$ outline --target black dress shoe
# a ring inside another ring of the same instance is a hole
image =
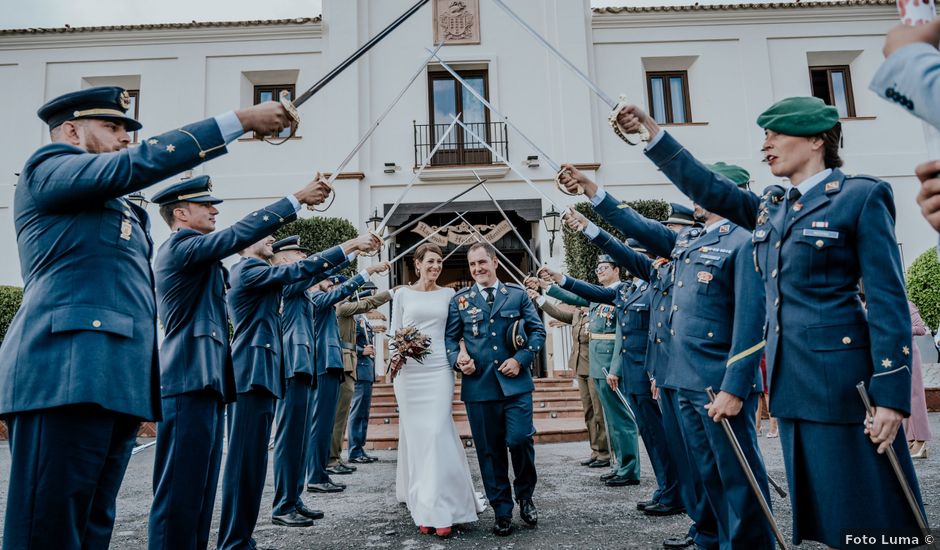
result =
[[[693,538],[687,535],[683,537],[665,539],[663,542],[663,546],[666,548],[686,548],[691,547],[694,543]]]
[[[272,523],[278,525],[290,527],[307,527],[313,525],[313,520],[298,513],[299,512],[295,510],[282,515],[272,515]]]
[[[326,468],[326,472],[330,474],[337,475],[349,475],[356,471],[356,468],[348,466],[344,464],[338,464]]]
[[[682,506],[669,506],[658,503],[653,504],[655,505],[648,506],[643,509],[644,514],[652,516],[670,516],[685,513],[685,508]]]
[[[582,466],[588,466],[592,463],[597,460],[597,459],[593,457],[587,458],[589,459],[584,460],[579,463]]]
[[[605,468],[610,467],[610,459],[606,460],[595,460],[588,464],[588,468]]]
[[[492,531],[495,535],[500,536],[508,536],[512,534],[513,530],[513,526],[510,518],[496,518]]]
[[[658,503],[655,499],[650,499],[648,500],[638,501],[636,506],[638,510],[642,511],[649,507],[654,505]]]
[[[309,508],[300,501],[296,506],[296,511],[301,515],[312,520],[321,519],[325,516],[323,511]]]
[[[617,476],[616,472],[615,471],[611,471],[606,474],[604,474],[600,476],[600,481],[605,482]]]
[[[531,526],[535,526],[538,522],[538,513],[536,507],[531,499],[522,499],[518,501],[518,503],[520,510],[520,517],[525,523]]]
[[[349,459],[349,462],[360,464],[368,464],[379,461],[376,457],[366,456],[359,456],[361,457],[356,457]]]
[[[335,493],[342,492],[346,486],[337,484],[330,482],[323,482],[325,483],[307,484],[307,492],[324,493]]]
[[[624,475],[615,475],[615,476],[605,481],[605,486],[615,487],[633,485],[639,485],[639,479],[631,479]]]

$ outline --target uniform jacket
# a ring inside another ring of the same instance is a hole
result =
[[[140,190],[224,153],[224,140],[214,119],[208,119],[146,140],[138,146],[113,153],[93,154],[64,143],[45,144],[30,157],[22,171],[14,193],[14,219],[24,290],[22,305],[12,321],[0,350],[0,415],[79,403],[95,403],[108,410],[150,420],[160,418],[158,351],[156,341],[156,303],[151,265],[153,246],[149,233],[150,223],[145,211],[120,198],[126,194]]]
[[[363,355],[364,348],[369,345],[375,346],[374,332],[365,315],[358,315],[356,318],[356,351],[357,355],[356,376],[357,381],[370,382],[374,382],[375,378],[375,362],[374,355],[370,356]]]
[[[287,379],[294,377],[298,374],[307,375],[314,386],[316,385],[316,370],[314,360],[314,345],[315,341],[313,324],[314,310],[307,294],[308,289],[318,282],[345,269],[350,264],[348,257],[343,262],[330,268],[313,279],[303,280],[283,286],[280,322],[283,348],[285,377]]]
[[[567,368],[579,376],[588,377],[590,373],[589,368],[589,355],[590,331],[587,314],[582,312],[579,308],[575,310],[560,307],[552,302],[546,301],[537,307],[558,321],[571,325],[571,332],[572,348],[568,360]]]
[[[561,288],[553,284],[546,293],[550,296],[577,307],[588,307],[589,361],[589,377],[596,379],[606,379],[604,368],[611,374],[620,376],[621,335],[617,319],[617,308],[612,301],[590,301]],[[608,289],[619,295],[621,291],[629,288],[629,284],[619,283],[616,289]]]
[[[464,340],[468,353],[475,361],[476,371],[471,375],[462,377],[461,395],[462,401],[471,402],[499,400],[505,397],[532,392],[534,388],[530,368],[535,355],[543,346],[545,339],[545,330],[537,310],[524,289],[520,286],[501,282],[491,307],[475,285],[461,290],[451,299],[445,332],[445,347],[449,363],[456,369],[460,339]],[[516,351],[508,347],[506,335],[514,322],[522,319],[528,338],[526,346]],[[515,358],[521,366],[519,374],[511,379],[496,370],[508,358]]]
[[[309,283],[323,277],[323,273],[347,260],[341,246],[337,246],[298,262],[284,265],[272,266],[258,258],[243,258],[233,266],[231,274],[231,290],[227,296],[227,304],[234,329],[233,346],[233,356],[237,393],[243,393],[256,389],[265,389],[277,398],[282,397],[285,374],[283,366],[282,342],[279,309],[284,285],[302,281]]]
[[[895,211],[891,187],[887,182],[865,176],[850,177],[837,170],[798,200],[788,212],[782,187],[772,185],[760,196],[738,189],[733,183],[707,169],[668,134],[647,154],[681,190],[703,206],[752,231],[753,251],[752,266],[765,282],[767,322],[767,370],[773,416],[837,423],[858,423],[865,413],[855,386],[859,381],[867,384],[874,404],[910,413],[911,322],[906,303],[901,263],[894,230]],[[858,299],[858,281],[863,277],[868,305],[867,313]]]
[[[937,71],[940,66],[940,52],[934,47],[925,43],[915,43],[903,47],[895,51],[883,63],[876,73],[870,85],[871,90],[886,100],[894,102],[912,114],[940,129],[940,110],[936,99],[940,93],[940,76]]]
[[[335,305],[341,301],[355,293],[359,286],[365,283],[366,279],[360,273],[327,292],[318,290],[308,293],[308,297],[313,306],[314,336],[315,340],[314,351],[314,361],[317,375],[326,374],[328,370],[344,372],[343,349],[339,329]]]
[[[613,289],[598,285],[594,285],[568,276],[564,283],[564,289],[585,300],[613,304],[617,311],[617,322],[619,326],[619,357],[612,365],[610,372],[623,379],[625,387],[630,394],[645,394],[649,392],[650,384],[650,376],[647,370],[646,357],[648,342],[650,311],[650,300],[653,290],[650,284],[644,280],[639,287],[624,283],[619,289]]]
[[[229,274],[220,261],[273,232],[278,226],[296,218],[293,205],[285,198],[261,210],[254,212],[229,228],[206,234],[186,228],[177,231],[160,247],[155,264],[157,311],[165,336],[160,348],[161,396],[168,397],[192,391],[212,389],[226,402],[234,401],[236,392],[225,303]]]
[[[357,323],[356,316],[377,308],[391,300],[391,293],[385,291],[358,300],[354,298],[347,300],[336,305],[337,318],[342,350],[343,365],[344,371],[354,379],[358,379],[357,365],[358,361],[358,356],[356,348],[357,336]]]
[[[704,235],[700,228],[688,228],[678,235],[660,223],[643,217],[630,208],[622,208],[612,195],[608,194],[596,209],[606,219],[616,220],[625,233],[637,239],[656,255],[669,254],[673,261],[674,281],[670,320],[672,341],[668,369],[670,380],[680,389],[703,392],[708,387],[727,392],[744,399],[753,391],[762,391],[759,366],[763,346],[762,330],[764,315],[762,282],[753,268],[753,249],[747,230],[727,222]]]

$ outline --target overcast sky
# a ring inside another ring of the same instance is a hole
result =
[[[99,0],[0,0],[0,28],[61,27],[67,24],[73,26],[100,26],[130,24],[233,20],[272,19],[317,16],[321,11],[319,0]],[[728,3],[733,0],[640,0],[592,0],[593,6],[636,6]],[[768,3],[782,0],[764,0]]]

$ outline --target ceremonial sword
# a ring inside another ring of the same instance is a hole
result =
[[[627,400],[619,388],[615,386],[614,391],[617,396],[623,404],[632,420],[637,424],[637,420],[635,414],[629,404]],[[610,374],[607,368],[602,368],[602,371],[605,377],[610,376]]]
[[[468,193],[483,183],[479,182],[467,189],[431,209],[412,221],[403,226],[400,227],[388,236],[386,240],[393,238],[399,234],[415,225],[422,220],[429,216]]]
[[[382,40],[426,4],[430,0],[418,0],[413,6],[364,44],[307,90],[294,101],[288,100],[286,91],[281,91],[280,102],[294,122],[290,136],[279,142],[268,142],[279,145],[294,135],[300,122],[300,117],[297,109],[310,98]]]
[[[917,524],[921,531],[923,536],[928,540],[931,535],[925,519],[922,514],[909,483],[902,469],[898,458],[893,446],[889,445],[886,451],[887,457],[896,476],[909,506],[915,517]],[[863,382],[859,382],[856,387],[864,404],[865,409],[870,418],[874,419],[875,413],[868,393]],[[934,548],[933,543],[929,543],[927,547]]]
[[[546,153],[505,115],[498,110],[474,88],[470,85],[442,59],[436,53],[432,53],[432,56],[437,59],[440,65],[456,80],[460,83],[465,90],[469,92],[491,112],[499,117],[510,127],[531,147],[541,156],[555,172],[556,187],[565,194],[574,195],[566,190],[564,186],[560,184],[560,178],[563,172],[560,164],[555,161]]]
[[[458,215],[468,226],[471,232],[471,234],[480,244],[486,240],[475,227],[466,220],[463,215]],[[525,276],[518,267],[509,260],[495,245],[493,248],[502,260],[507,264],[511,265],[515,268],[525,277]],[[507,268],[501,262],[499,265],[504,267],[504,269],[513,279],[518,285],[525,287],[525,285]]]
[[[343,160],[337,168],[330,175],[326,183],[331,189],[333,183],[340,174],[373,134],[391,111],[401,99],[414,82],[423,72],[428,63],[433,58],[434,54],[433,52],[422,64],[380,116],[375,120],[370,128],[360,139],[356,145]],[[332,204],[335,199],[335,192],[328,206],[322,209],[311,208],[311,210],[322,212],[327,210]],[[443,42],[432,51],[435,53],[442,47]]]
[[[414,250],[419,246],[427,241],[442,230],[452,225],[460,219],[464,219],[462,215],[458,212],[457,216],[445,225],[440,226],[422,239],[394,258],[390,259],[387,263],[391,264],[401,259]],[[467,210],[464,214],[468,212]]]
[[[490,192],[485,184],[481,181],[482,187],[493,203],[494,205],[507,223],[514,234],[520,241],[522,245],[538,267],[542,265],[541,261],[537,258],[535,254],[525,241],[505,212]],[[473,175],[476,175],[475,170]]]
[[[638,133],[640,140],[634,141],[629,138],[630,133],[626,132],[617,121],[617,116],[621,110],[629,104],[627,98],[621,94],[617,102],[609,96],[581,70],[526,22],[514,12],[501,0],[493,0],[493,2],[509,15],[515,21],[525,29],[544,46],[573,71],[578,77],[585,84],[605,103],[612,109],[608,117],[608,122],[611,126],[615,134],[630,145],[636,145],[642,141],[650,141],[649,131],[645,127],[641,127]]]
[[[730,442],[738,460],[765,516],[773,531],[778,543],[782,549],[787,550],[785,540],[777,524],[767,501],[757,482],[755,474],[751,468],[740,444],[732,429],[728,418],[721,418],[721,424]],[[705,389],[710,403],[714,404],[716,395],[710,386]]]

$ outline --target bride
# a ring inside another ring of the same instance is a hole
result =
[[[396,490],[397,501],[405,502],[420,532],[445,537],[451,535],[453,525],[474,522],[483,510],[482,497],[474,491],[467,458],[452,418],[452,402],[454,398],[454,372],[447,362],[444,346],[444,333],[449,303],[455,293],[453,289],[436,285],[443,263],[442,251],[437,245],[426,243],[417,249],[414,257],[418,280],[414,284],[395,290],[390,333],[413,324],[421,333],[431,337],[431,352],[420,364],[413,360],[406,361],[393,383],[400,416]]]

